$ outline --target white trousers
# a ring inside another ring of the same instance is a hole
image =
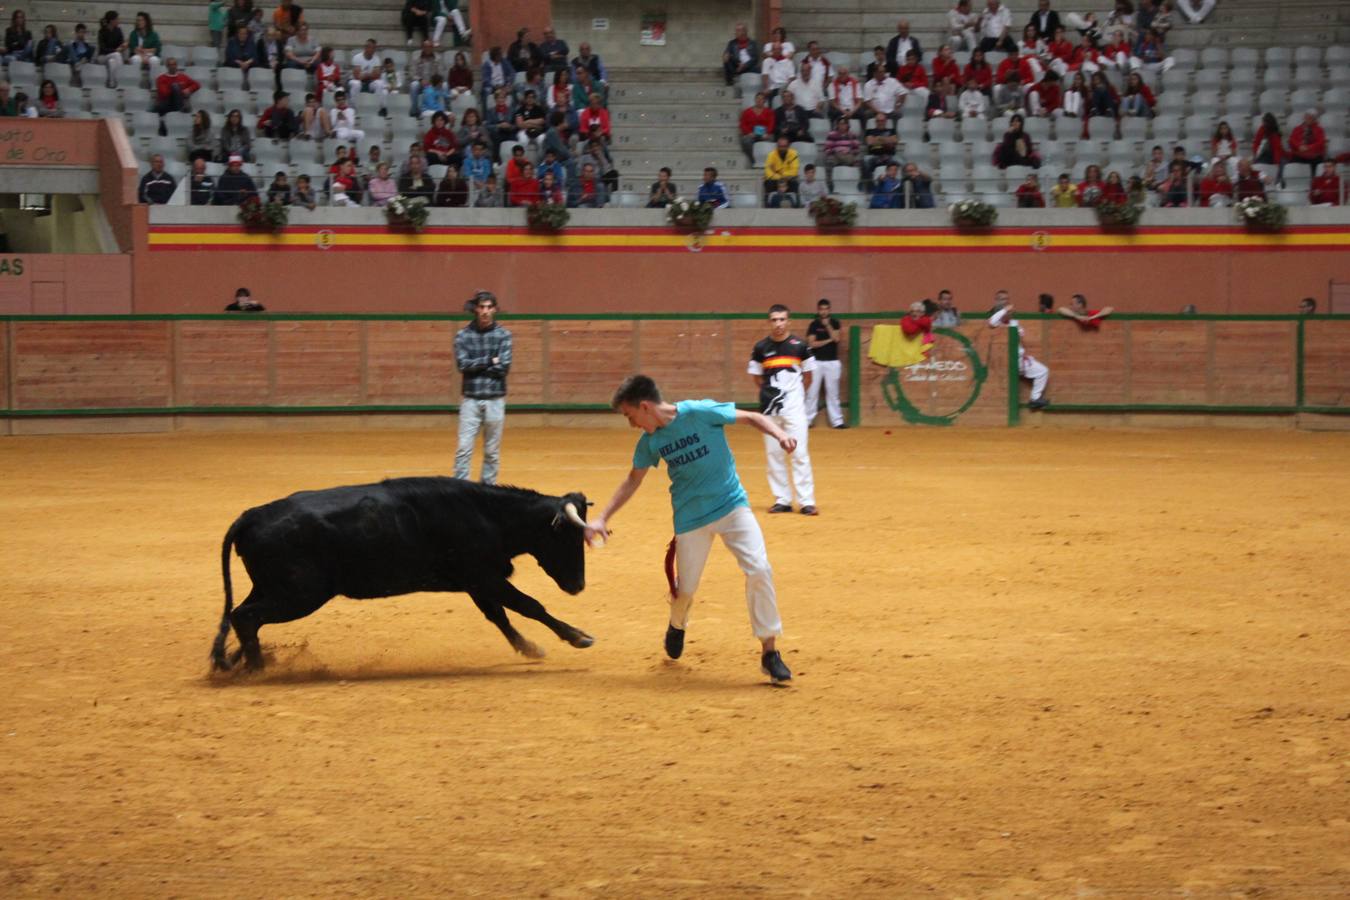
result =
[[[764,435],[767,460],[768,482],[776,504],[791,505],[793,488],[800,506],[815,506],[813,475],[807,445],[807,421],[805,416],[770,416],[789,436],[796,439],[798,445],[792,454],[788,455],[774,438]],[[789,464],[792,471],[791,490],[789,486],[788,472]]]
[[[432,39],[434,45],[438,47],[448,19],[444,16],[438,16],[434,18],[435,24]],[[450,11],[450,17],[453,18],[454,24],[460,35],[466,35],[468,31],[466,24],[459,9],[457,8]]]
[[[369,84],[370,91],[381,98],[388,93],[388,85],[383,79],[379,79],[369,82],[362,82],[360,78],[355,78],[348,81],[348,90],[349,98],[353,98],[362,92],[366,84]]]
[[[1194,24],[1198,24],[1206,18],[1213,10],[1217,4],[1217,0],[1199,0],[1198,4],[1192,0],[1177,0],[1177,5],[1181,12]]]
[[[720,536],[746,578],[746,599],[754,636],[761,639],[776,636],[782,633],[771,569],[762,532],[753,512],[747,507],[741,505],[720,519],[702,527],[678,535],[676,539],[677,595],[671,600],[670,625],[682,630],[687,629],[690,610],[715,536]]]
[[[339,127],[334,130],[334,135],[337,140],[348,143],[353,142],[359,142],[365,139],[365,132],[360,129],[354,129],[343,127]]]
[[[1020,375],[1032,381],[1030,400],[1039,400],[1043,394],[1048,381],[1050,369],[1030,355],[1022,354],[1019,360]]]
[[[807,392],[807,422],[809,427],[814,420],[818,412],[819,394],[823,383],[825,395],[828,420],[831,426],[841,425],[844,421],[840,403],[839,393],[842,365],[840,361],[817,361],[814,376]]]

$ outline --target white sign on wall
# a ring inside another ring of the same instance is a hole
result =
[[[605,31],[609,30],[609,22],[608,18],[594,18],[592,24],[592,30],[597,31]]]

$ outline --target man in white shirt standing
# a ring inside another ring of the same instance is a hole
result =
[[[1016,44],[1011,33],[1012,13],[1000,0],[986,0],[986,8],[981,12],[979,31],[981,39],[980,48],[986,52],[996,49],[1017,53]]]
[[[824,98],[824,69],[813,65],[808,57],[802,61],[800,74],[787,85],[787,91],[792,94],[797,104],[806,110],[807,114],[813,118],[820,117]]]
[[[778,440],[765,440],[769,486],[775,501],[769,513],[792,513],[792,497],[795,489],[800,513],[809,516],[818,515],[814,493],[813,474],[807,448],[807,424],[805,395],[813,376],[815,361],[806,342],[788,332],[790,312],[785,305],[775,304],[769,310],[770,335],[755,344],[747,370],[759,389],[761,412],[795,441],[796,451],[790,455],[792,474],[791,486],[788,477],[789,454]]]
[[[356,95],[364,90],[377,92],[383,83],[379,78],[382,67],[382,61],[379,57],[377,43],[373,38],[366,41],[363,50],[353,53],[351,64],[351,78],[348,83],[349,94]]]
[[[1021,376],[1032,382],[1028,407],[1034,410],[1044,409],[1050,403],[1043,396],[1050,373],[1049,368],[1025,351],[1025,333],[1017,319],[1013,318],[1014,306],[1006,290],[996,291],[995,303],[987,322],[987,327],[992,328],[1008,327],[1017,329],[1019,336],[1019,371]]]
[[[863,97],[869,108],[869,118],[878,115],[884,115],[892,121],[900,117],[905,96],[908,92],[900,82],[886,72],[884,68],[878,67],[873,78],[864,84]]]

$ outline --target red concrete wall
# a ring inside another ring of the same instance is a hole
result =
[[[550,0],[471,0],[469,8],[475,64],[483,52],[494,46],[501,46],[504,52],[515,39],[517,30],[521,27],[528,27],[530,31],[529,39],[537,43],[541,40],[543,27],[552,21]]]

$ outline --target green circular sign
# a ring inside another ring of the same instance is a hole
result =
[[[880,384],[887,405],[908,422],[915,424],[946,426],[951,424],[974,404],[988,375],[988,370],[970,339],[953,329],[938,328],[932,333],[940,339],[935,342],[927,360],[901,369],[891,368]],[[967,381],[971,384],[967,394],[950,412],[924,412],[905,392],[904,381],[939,385],[946,384],[952,385]],[[946,355],[937,353],[941,338],[947,338],[959,344],[959,349],[952,359],[940,358]]]

